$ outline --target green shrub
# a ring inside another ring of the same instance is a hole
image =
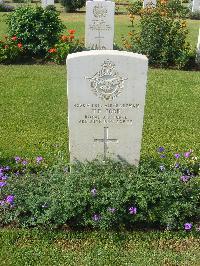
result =
[[[171,66],[175,66],[178,68],[182,68],[186,67],[191,60],[194,60],[194,51],[192,51],[189,45],[186,41],[188,31],[186,27],[186,21],[182,21],[176,17],[172,9],[167,7],[166,4],[160,4],[155,8],[148,7],[141,10],[141,18],[139,24],[139,30],[135,31],[134,24],[132,30],[129,34],[130,35],[129,40],[124,39],[124,45],[126,49],[135,52],[145,54],[149,59],[149,63],[156,66],[166,67]]]
[[[138,0],[134,2],[128,6],[127,10],[129,14],[136,15],[140,14],[140,12],[143,6],[143,2],[139,0]]]
[[[20,42],[22,41],[15,36],[14,36],[11,38],[10,38],[6,36],[4,40],[0,40],[0,63],[12,63],[18,61],[22,58],[23,52],[23,44]]]
[[[63,5],[65,9],[66,12],[73,12],[77,10],[78,9],[82,8],[85,4],[86,0],[60,0],[61,5]]]
[[[59,42],[55,44],[55,46],[49,49],[47,56],[47,59],[54,62],[58,64],[64,64],[66,60],[68,54],[78,52],[83,50],[84,44],[77,39],[75,37],[75,30],[71,29],[68,35],[62,35],[60,38]]]
[[[184,18],[188,17],[190,10],[187,6],[182,5],[181,1],[179,0],[169,0],[167,1],[166,2],[166,8],[170,11],[176,16],[179,17]]]
[[[63,24],[59,18],[59,14],[54,7],[44,9],[40,7],[32,8],[34,7],[20,7],[8,17],[8,28],[10,36],[16,36],[21,39],[24,46],[24,50],[30,55],[39,56],[45,56],[47,51],[58,41],[61,33],[64,28]]]
[[[181,17],[183,18],[188,17],[190,9],[186,6],[182,5],[180,0],[159,0],[161,1],[157,1],[157,6],[161,6],[161,5],[165,6],[171,14],[173,14],[177,17]],[[143,9],[143,1],[138,0],[129,5],[129,6],[127,9],[129,14],[136,15],[140,15],[140,14]],[[151,6],[147,7],[150,8],[150,7]]]
[[[190,152],[185,153],[182,160],[176,153],[176,157],[170,165],[165,161],[164,154],[160,150],[162,158],[156,161],[147,160],[142,162],[138,168],[134,167],[122,162],[116,162],[108,160],[103,163],[98,160],[86,163],[78,163],[71,168],[71,173],[68,173],[67,169],[62,162],[52,167],[42,171],[40,170],[34,173],[30,171],[23,165],[22,161],[17,161],[21,166],[20,175],[6,173],[6,170],[1,170],[1,178],[10,175],[5,184],[1,182],[0,221],[2,225],[10,223],[22,226],[47,226],[56,227],[66,224],[75,227],[95,227],[103,229],[114,229],[123,227],[130,228],[138,227],[142,226],[146,227],[152,226],[156,228],[182,229],[185,224],[191,224],[195,227],[199,221],[200,201],[199,187],[200,183],[199,170],[199,162],[197,158],[191,156]]]

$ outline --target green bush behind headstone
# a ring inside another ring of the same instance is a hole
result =
[[[60,2],[64,7],[66,12],[72,12],[76,10],[77,9],[81,8],[85,5],[86,1],[87,0],[60,0]]]
[[[34,8],[29,6],[30,7],[21,7],[17,8],[15,12],[11,13],[7,20],[9,33],[10,37],[15,36],[22,42],[23,46],[26,51],[28,55],[45,56],[46,52],[58,41],[61,33],[64,28],[63,24],[59,18],[59,12],[52,6],[45,9],[38,7]]]

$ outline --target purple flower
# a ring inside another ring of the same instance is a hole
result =
[[[20,176],[18,175],[20,174],[18,170],[15,174],[16,176]]]
[[[176,163],[174,167],[177,168],[179,168],[179,163]]]
[[[14,195],[9,195],[7,196],[5,201],[7,202],[5,203],[13,204],[15,197]]]
[[[6,171],[9,171],[10,169],[9,165],[8,167],[7,165],[5,168]]]
[[[27,160],[23,160],[22,163],[22,165],[27,165],[28,163],[28,161]]]
[[[6,175],[4,176],[3,177],[2,175],[1,180],[7,180],[8,176]]]
[[[167,156],[165,154],[161,154],[160,157],[161,158],[165,158]]]
[[[1,166],[0,171],[0,173],[3,173],[4,170]]]
[[[102,217],[98,214],[94,214],[92,218],[94,222],[95,221],[96,222],[100,220],[101,218]]]
[[[42,161],[43,161],[43,157],[39,156],[36,158],[36,162],[39,163]]]
[[[191,230],[192,226],[192,224],[190,223],[185,223],[184,226],[184,228],[186,231]]]
[[[178,153],[174,154],[174,155],[176,159],[180,158],[181,155]]]
[[[165,148],[164,150],[164,147],[158,147],[157,151],[161,153],[164,152]]]
[[[0,182],[0,187],[4,187],[6,184],[6,182]]]
[[[116,210],[116,208],[113,208],[109,207],[108,210],[109,212],[114,213]]]
[[[161,165],[159,166],[161,167],[159,167],[161,171],[164,171],[165,170],[165,166]]]
[[[94,196],[96,196],[97,191],[96,188],[94,188],[91,190],[91,194]]]
[[[191,152],[192,151],[189,151],[184,153],[184,157],[187,158],[190,156]]]
[[[186,182],[188,181],[190,177],[188,176],[182,176],[180,177],[181,181]]]
[[[2,200],[0,202],[0,206],[4,206],[5,202],[6,201]]]
[[[134,214],[134,216],[137,212],[137,208],[135,207],[130,207],[129,209],[129,213],[132,214]]]
[[[16,163],[19,163],[21,160],[22,159],[18,156],[17,156],[14,158]]]

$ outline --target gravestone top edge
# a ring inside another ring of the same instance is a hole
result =
[[[66,60],[68,61],[72,59],[77,58],[91,56],[103,55],[108,56],[130,56],[128,57],[144,60],[148,62],[148,59],[146,55],[124,51],[110,50],[90,50],[92,51],[88,51],[73,53],[68,55]]]

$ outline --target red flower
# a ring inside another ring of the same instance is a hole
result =
[[[56,53],[57,49],[56,51],[56,48],[51,48],[51,50],[50,48],[48,52],[51,53]]]
[[[17,39],[16,35],[15,37],[14,35],[11,39],[11,40],[16,41]]]
[[[72,36],[76,31],[74,29],[70,29],[72,30],[69,30],[69,32]]]
[[[22,48],[23,44],[22,46],[22,43],[19,43],[17,44],[18,48]]]
[[[64,42],[68,40],[68,36],[64,35],[62,35],[61,38],[62,42],[63,40]]]
[[[74,39],[74,35],[70,35],[69,37],[71,40]]]

